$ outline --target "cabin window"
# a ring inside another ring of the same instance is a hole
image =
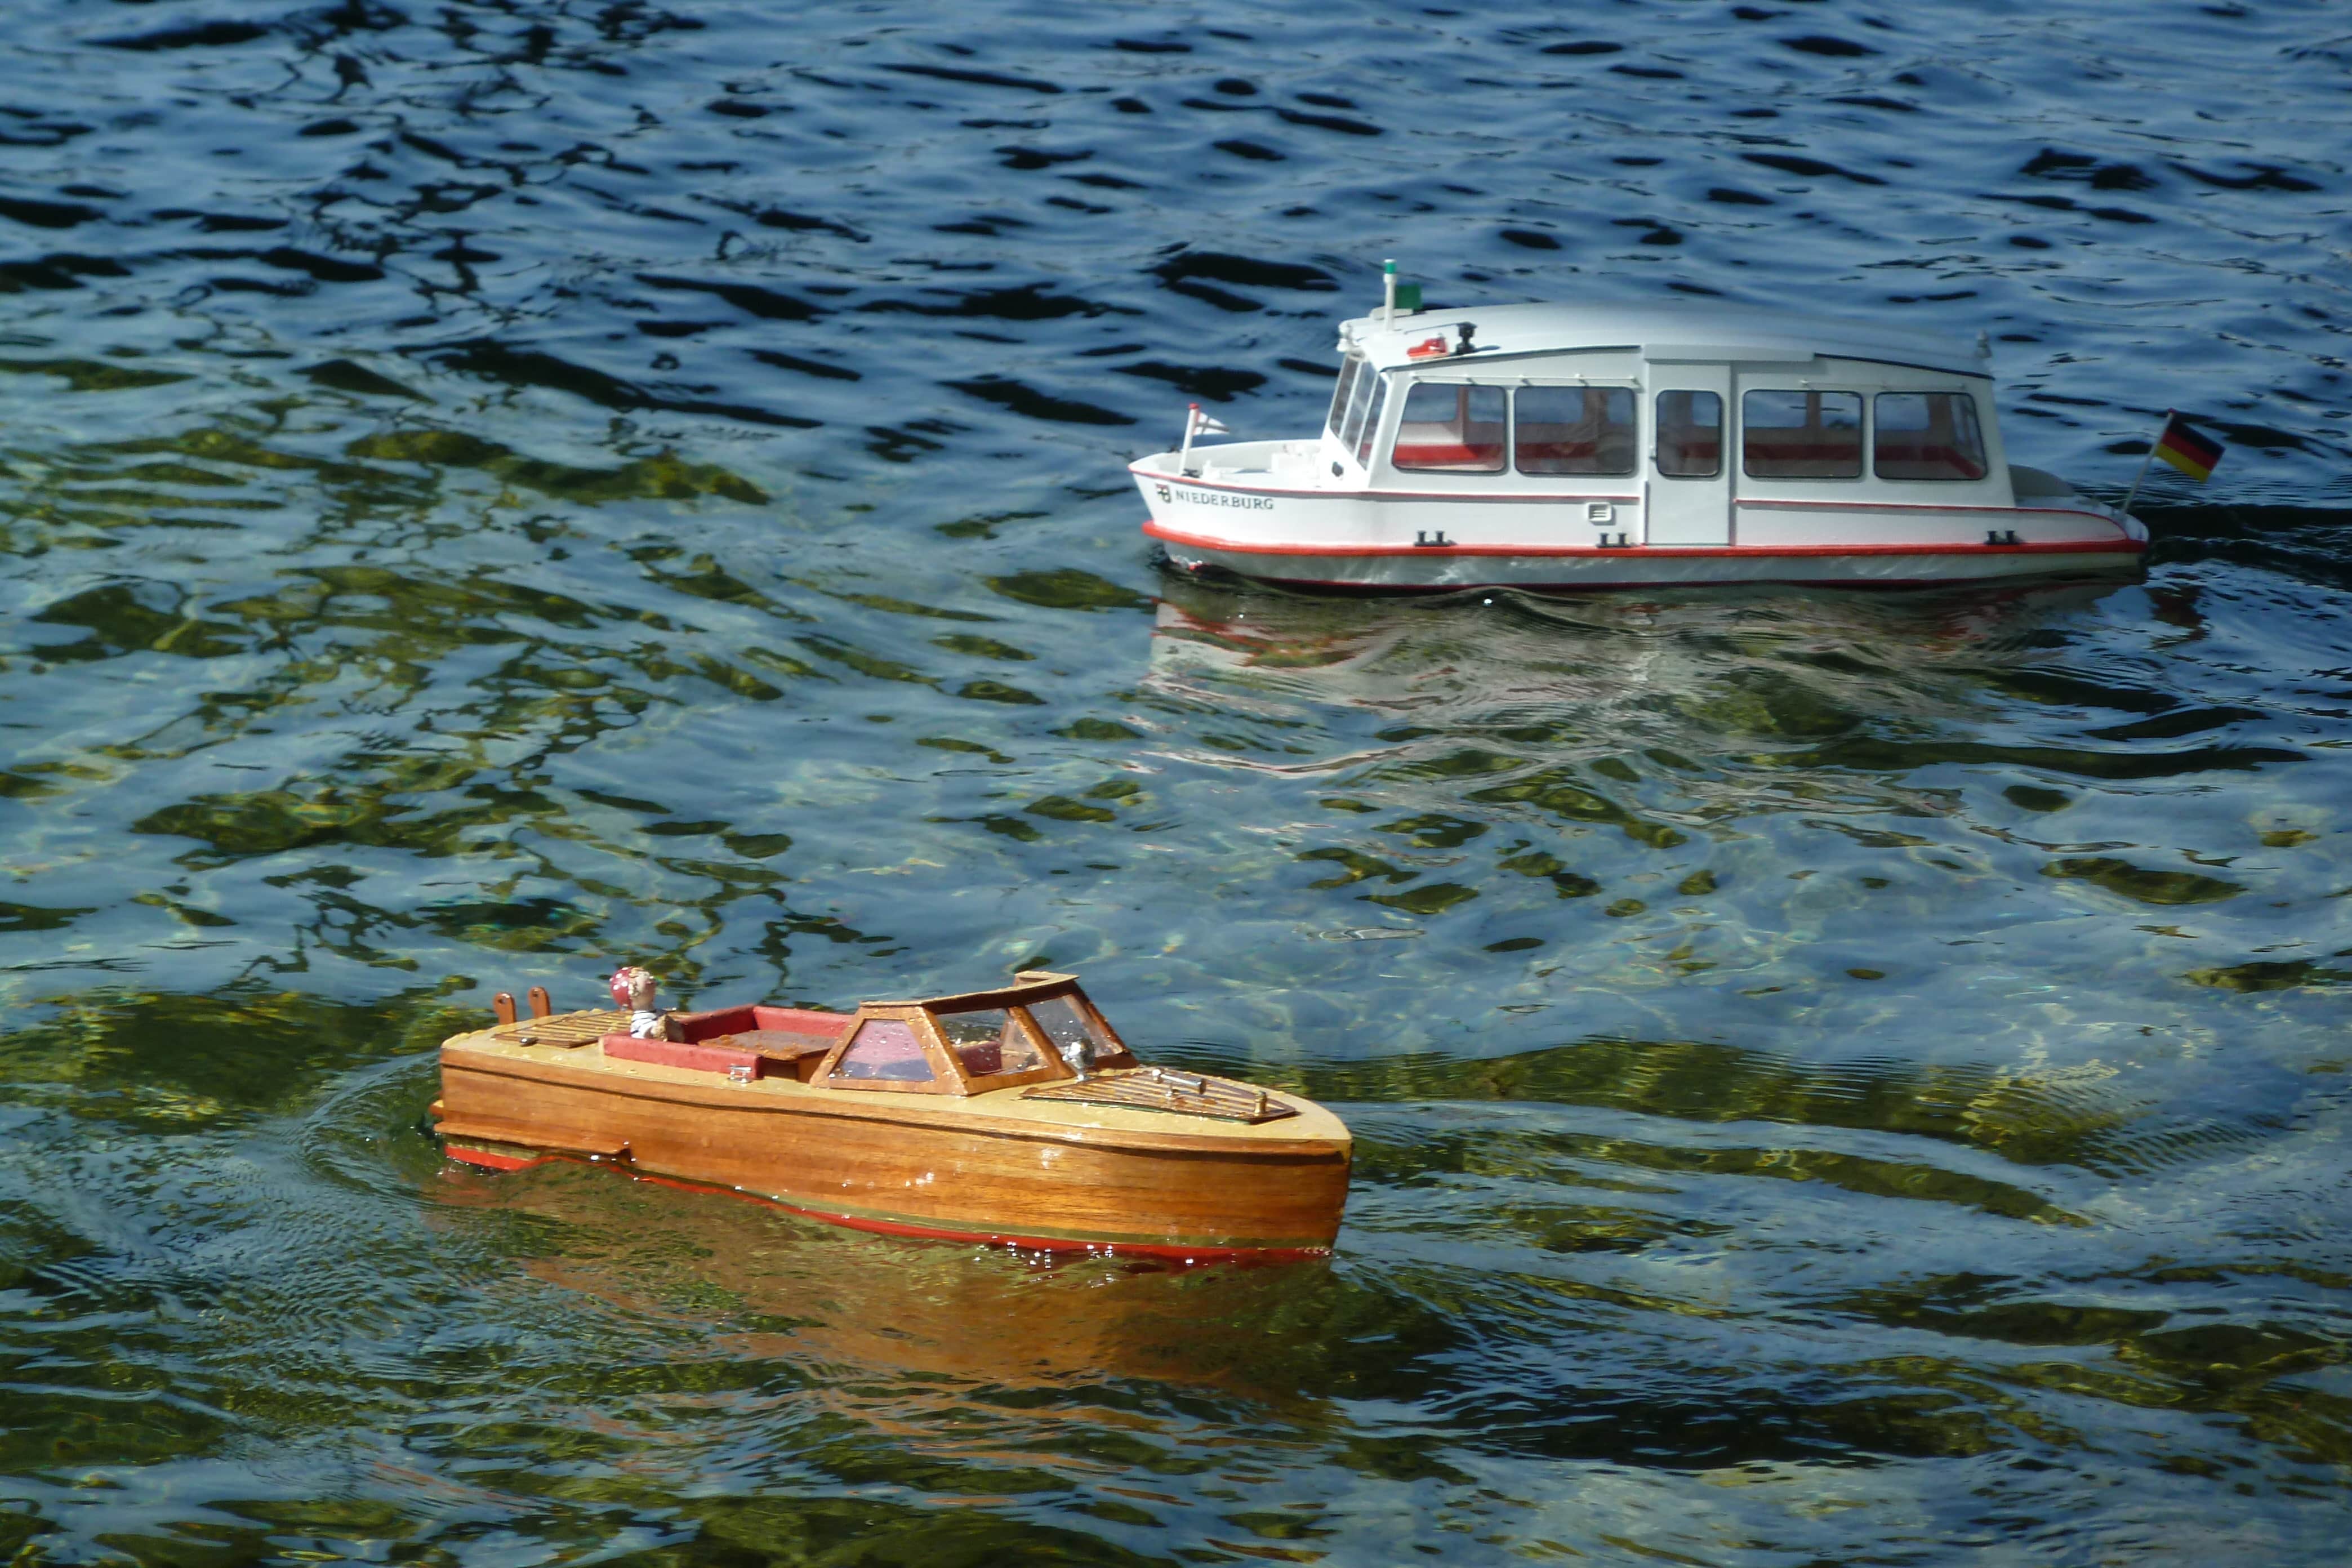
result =
[[[1983,479],[1989,470],[1972,395],[1951,393],[1885,393],[1874,397],[1874,468],[1878,477],[1885,479],[1970,481]]]
[[[973,1077],[1033,1070],[1046,1066],[1046,1059],[1009,1010],[996,1008],[933,1015],[965,1074]]]
[[[1073,999],[1064,995],[1027,1004],[1028,1012],[1074,1070],[1082,1072],[1103,1060],[1123,1055],[1123,1048],[1102,1030]]]
[[[1413,385],[1405,396],[1391,457],[1392,467],[1405,470],[1482,473],[1500,473],[1506,466],[1507,398],[1503,387],[1423,383]]]
[[[1722,457],[1722,399],[1711,391],[1677,390],[1660,392],[1656,399],[1656,467],[1660,476],[1680,478],[1714,478],[1720,472]]]
[[[936,1077],[932,1067],[911,1025],[899,1019],[876,1018],[862,1024],[829,1076],[837,1079],[916,1083],[930,1081]]]
[[[1350,353],[1345,357],[1336,387],[1327,425],[1331,433],[1337,437],[1343,431],[1353,388],[1366,360],[1360,354]]]
[[[1390,377],[1374,374],[1365,378],[1375,384],[1369,411],[1355,446],[1355,457],[1359,466],[1368,466],[1370,449],[1381,426],[1391,384]]]
[[[1520,473],[1549,475],[1618,475],[1634,472],[1636,454],[1634,395],[1630,388],[1530,386],[1519,388],[1515,396],[1515,464]]]
[[[1742,401],[1744,468],[1750,477],[1781,479],[1855,479],[1863,474],[1862,400],[1859,393],[1783,390],[1747,391]]]
[[[1382,378],[1365,365],[1357,373],[1350,393],[1346,413],[1338,431],[1343,447],[1354,450],[1365,427],[1365,419],[1376,385]]]

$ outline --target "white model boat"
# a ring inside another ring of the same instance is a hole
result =
[[[1989,346],[1880,326],[1709,306],[1582,307],[1526,304],[1404,313],[1388,308],[1340,326],[1341,368],[1327,426],[1317,439],[1232,442],[1158,453],[1130,464],[1151,516],[1144,527],[1176,563],[1310,586],[1437,591],[1488,585],[1559,589],[1747,583],[1908,586],[2136,569],[2148,543],[2145,525],[2047,472],[2007,464],[1993,402]]]

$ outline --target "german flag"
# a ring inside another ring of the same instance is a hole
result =
[[[2178,414],[2171,414],[2154,447],[2153,455],[2200,483],[2207,480],[2225,451],[2221,444],[2192,429]]]

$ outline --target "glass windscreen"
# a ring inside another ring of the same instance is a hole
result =
[[[1367,365],[1359,372],[1352,384],[1345,418],[1339,431],[1342,445],[1351,450],[1356,447],[1366,425],[1366,417],[1376,386],[1384,380]]]
[[[935,1079],[934,1071],[910,1024],[896,1019],[870,1019],[860,1027],[830,1075],[834,1079],[873,1080],[889,1082],[928,1082]]]
[[[1506,456],[1506,393],[1498,386],[1424,383],[1413,385],[1405,398],[1391,454],[1391,465],[1405,471],[1501,472]]]
[[[1376,375],[1371,378],[1376,384],[1367,416],[1356,443],[1355,457],[1359,465],[1368,466],[1371,449],[1381,426],[1391,383],[1388,377]]]
[[[1515,401],[1516,466],[1522,474],[1619,475],[1633,473],[1636,460],[1635,402],[1632,389],[1618,387],[1527,386],[1517,391]]]
[[[1341,436],[1355,382],[1365,363],[1363,356],[1350,353],[1344,361],[1334,393],[1327,425],[1333,436]]]
[[[1121,1055],[1123,1048],[1092,1023],[1087,1013],[1067,996],[1057,996],[1027,1004],[1027,1010],[1073,1070],[1083,1073],[1104,1058]]]
[[[965,1074],[976,1077],[1032,1070],[1047,1065],[1045,1058],[1007,1009],[994,1008],[933,1014]]]
[[[1973,397],[1964,394],[1940,393],[1879,394],[1874,400],[1874,468],[1880,479],[1972,481],[1986,477],[1987,462]]]
[[[1675,390],[1658,393],[1656,403],[1656,463],[1659,475],[1678,478],[1713,478],[1720,472],[1722,438],[1722,405],[1720,395],[1711,391]]]
[[[1853,479],[1861,476],[1863,458],[1862,401],[1859,393],[1789,390],[1747,391],[1742,400],[1744,471],[1758,478]]]

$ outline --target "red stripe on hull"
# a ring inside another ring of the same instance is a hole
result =
[[[550,1155],[514,1156],[466,1147],[454,1142],[445,1142],[444,1152],[452,1159],[491,1171],[507,1172],[528,1169],[548,1163],[556,1157]]]
[[[1422,595],[1438,595],[1504,590],[1534,595],[1568,595],[1627,592],[1757,588],[1837,589],[1867,592],[1921,592],[1998,586],[2004,579],[1948,577],[1830,578],[1780,577],[1748,579],[1682,579],[1583,581],[1435,584],[1253,575],[1249,580],[1297,589],[1374,597]],[[2048,584],[2069,580],[2062,574],[2016,580],[2021,584]]]
[[[1233,553],[1339,558],[1423,558],[1478,557],[1640,560],[1730,559],[1759,560],[1904,556],[1992,557],[2045,554],[2140,553],[2147,547],[2127,538],[1995,545],[1950,543],[1925,544],[1765,546],[1633,546],[1609,548],[1583,546],[1357,545],[1234,542],[1185,533],[1148,520],[1141,529],[1148,536],[1182,545]]]

